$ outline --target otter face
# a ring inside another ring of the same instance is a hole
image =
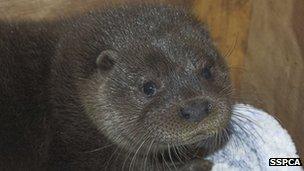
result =
[[[98,28],[91,29],[97,33],[90,35],[85,34],[85,39],[78,42],[84,44],[89,43],[89,39],[99,40],[82,51],[89,52],[94,49],[96,69],[82,88],[82,102],[85,107],[86,113],[102,134],[106,136],[110,141],[125,149],[136,151],[141,148],[146,149],[162,150],[173,146],[191,146],[202,145],[211,139],[216,139],[227,133],[231,115],[232,102],[231,95],[232,91],[228,68],[223,58],[216,50],[206,30],[190,15],[179,12],[168,11],[162,15],[156,15],[153,11],[146,16],[147,20],[138,13],[132,13],[133,17],[124,18],[129,25],[115,24],[101,32]],[[95,36],[105,33],[112,36],[100,38]],[[97,54],[95,49],[101,49]]]
[[[88,113],[92,113],[93,120],[103,133],[110,139],[123,147],[125,146],[131,149],[140,146],[146,147],[154,145],[159,149],[166,148],[172,146],[188,145],[201,143],[208,139],[223,131],[227,128],[231,114],[231,86],[228,69],[223,59],[217,52],[211,44],[209,40],[204,42],[193,40],[190,41],[185,38],[176,38],[168,36],[153,40],[144,44],[136,44],[137,49],[125,48],[110,50],[106,50],[101,53],[97,59],[98,73],[95,75],[96,79],[96,89],[93,95],[95,99],[85,106],[91,106]]]

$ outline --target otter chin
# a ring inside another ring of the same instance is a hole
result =
[[[28,139],[24,139],[25,143],[31,144],[33,155],[38,154],[44,156],[28,160],[20,161],[23,167],[27,166],[32,169],[67,170],[171,170],[185,170],[196,168],[200,170],[210,170],[210,162],[203,161],[203,156],[220,148],[229,137],[232,102],[232,90],[228,67],[224,59],[215,47],[205,26],[189,11],[179,7],[160,5],[140,5],[138,6],[122,6],[101,10],[91,11],[82,15],[51,22],[13,24],[3,25],[0,39],[7,47],[2,49],[3,60],[1,79],[5,82],[0,86],[5,98],[5,105],[1,105],[1,111],[15,113],[3,116],[8,118],[23,115],[23,119],[14,118],[9,130],[17,129]],[[24,146],[17,133],[11,132],[6,134],[9,140],[3,142],[19,148]],[[16,168],[13,162],[3,161],[5,168]],[[12,110],[12,106],[20,106],[17,110]],[[15,156],[12,151],[4,153]],[[14,45],[9,42],[20,41]],[[12,120],[7,119],[6,125]],[[10,74],[15,77],[6,77]],[[18,89],[19,94],[14,93]],[[39,134],[34,132],[40,130]]]

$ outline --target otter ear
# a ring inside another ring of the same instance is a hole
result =
[[[111,69],[114,65],[118,55],[116,51],[110,50],[105,50],[101,52],[97,58],[96,63],[96,64],[99,69],[103,71],[107,71]]]

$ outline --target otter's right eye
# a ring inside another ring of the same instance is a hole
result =
[[[154,95],[155,95],[157,87],[157,85],[152,81],[150,81],[143,84],[143,92],[149,97],[153,96]]]

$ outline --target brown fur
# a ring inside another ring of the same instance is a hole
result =
[[[34,170],[42,169],[59,170],[119,170],[124,169],[147,170],[159,170],[171,167],[190,168],[193,162],[188,162],[190,167],[177,161],[179,157],[186,161],[195,156],[194,152],[199,147],[210,148],[216,134],[227,131],[231,112],[231,85],[226,64],[214,47],[205,28],[190,14],[185,10],[167,6],[141,6],[137,7],[122,7],[101,11],[92,11],[85,15],[73,18],[63,19],[54,23],[46,23],[0,24],[1,59],[0,67],[1,93],[1,132],[0,167],[8,169],[27,168]],[[190,101],[209,100],[214,107],[211,114],[200,122],[187,122],[178,116],[179,109]],[[155,81],[159,87],[155,96],[148,98],[141,92],[143,83],[150,80]],[[207,80],[200,77],[201,69],[211,65],[212,79]],[[97,60],[101,53],[109,49],[117,54],[101,60]]]

